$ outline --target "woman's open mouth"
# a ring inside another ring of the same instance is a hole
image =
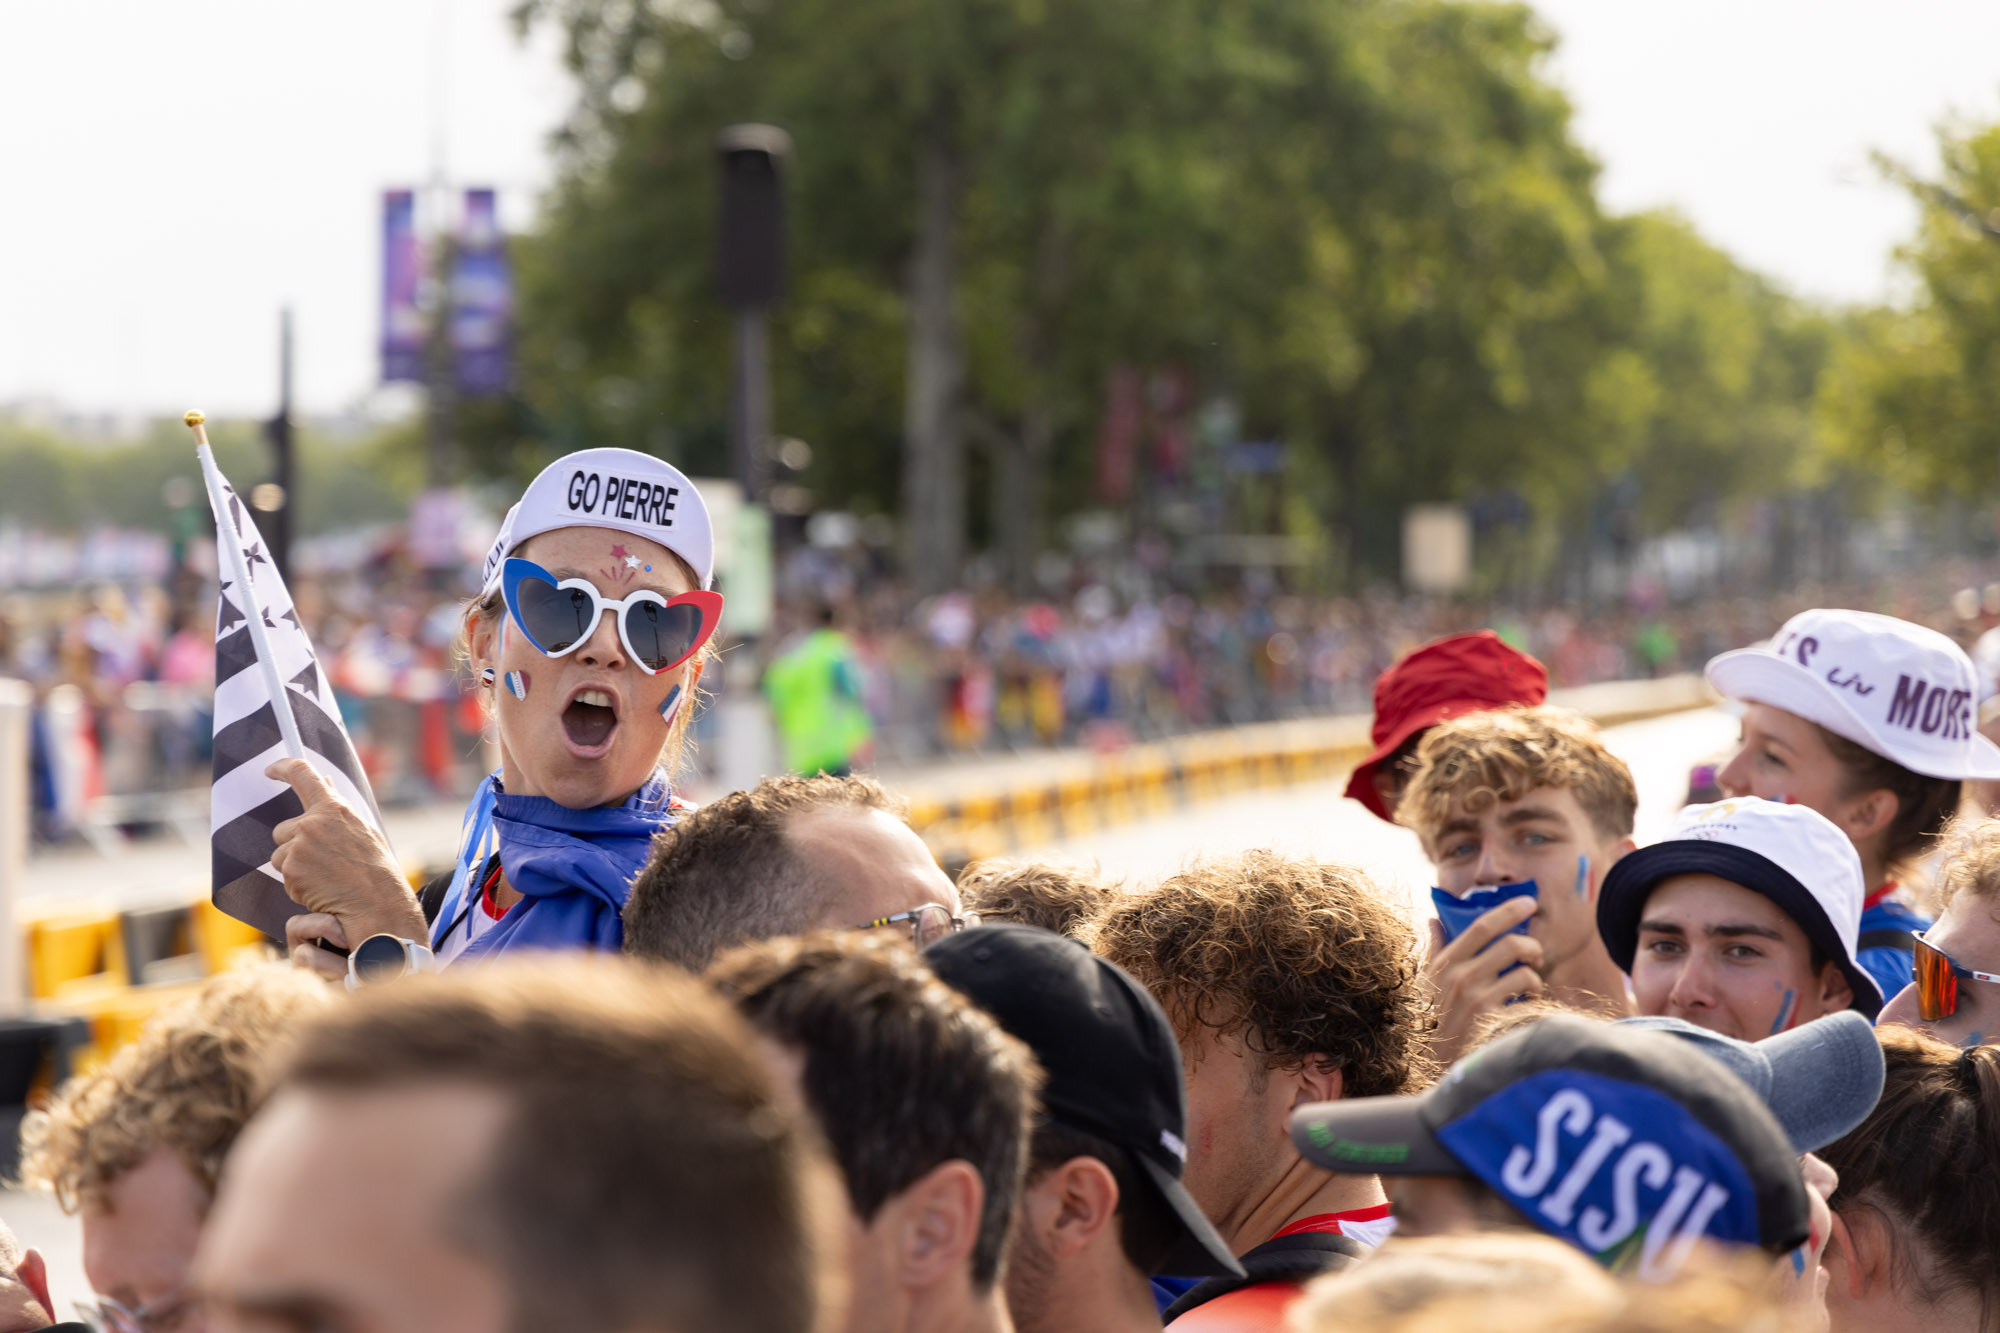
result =
[[[578,692],[561,715],[563,731],[572,752],[582,757],[598,757],[608,750],[618,725],[618,716],[614,697],[604,690],[586,689]]]

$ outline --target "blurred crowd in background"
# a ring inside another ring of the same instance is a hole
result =
[[[916,599],[895,579],[817,548],[802,548],[782,567],[773,630],[757,642],[723,642],[728,671],[711,672],[710,689],[743,688],[804,632],[829,626],[845,638],[874,740],[857,758],[879,768],[1077,744],[1103,750],[1205,728],[1368,710],[1375,676],[1420,642],[1488,625],[1545,663],[1556,687],[1691,671],[1717,652],[1759,640],[1796,610],[1818,604],[1877,610],[1943,629],[1968,647],[2000,621],[2000,584],[1980,589],[1971,563],[1943,562],[1845,586],[1801,585],[1787,594],[1675,604],[1642,584],[1622,602],[1582,614],[1558,602],[1443,600],[1390,594],[1327,598],[1293,590],[1281,575],[1254,569],[1194,590],[1131,563],[1077,563],[1062,586],[1030,599],[986,587]],[[0,600],[0,675],[29,681],[37,700],[34,735],[38,835],[47,841],[178,822],[204,828],[213,685],[214,580],[185,568],[167,578],[13,593]],[[464,592],[451,577],[417,566],[394,541],[338,569],[294,571],[291,585],[382,804],[459,800],[491,763],[482,741],[484,719],[453,649]]]

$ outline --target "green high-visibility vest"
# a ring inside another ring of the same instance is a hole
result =
[[[767,669],[763,689],[773,709],[788,769],[803,774],[844,769],[872,733],[872,722],[862,702],[861,671],[852,643],[838,630],[823,628],[813,631],[773,660]]]

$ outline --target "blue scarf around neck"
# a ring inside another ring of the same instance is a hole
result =
[[[653,836],[673,822],[671,790],[663,770],[658,770],[623,804],[572,809],[548,798],[508,795],[497,772],[485,778],[468,808],[460,854],[451,885],[432,929],[435,948],[480,889],[476,878],[496,849],[508,883],[524,897],[452,961],[470,963],[513,949],[593,949],[616,952],[623,944],[622,912],[634,879],[647,861]]]

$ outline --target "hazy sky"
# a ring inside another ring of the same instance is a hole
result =
[[[300,405],[310,412],[340,411],[368,399],[375,375],[380,189],[429,179],[438,127],[453,182],[499,186],[508,224],[525,225],[548,178],[544,139],[567,105],[568,87],[548,35],[524,49],[503,23],[506,0],[0,0],[0,46],[9,56],[0,102],[0,404],[46,399],[76,411],[174,413],[196,403],[218,413],[268,413],[274,401],[277,309],[289,301],[298,313]],[[1565,41],[1551,71],[1578,104],[1578,134],[1605,164],[1604,197],[1615,210],[1674,205],[1723,247],[1809,296],[1863,301],[1890,294],[1889,252],[1911,227],[1912,209],[1866,165],[1872,147],[1930,166],[1932,124],[1949,112],[2000,120],[2000,2],[1975,0],[1539,0]]]

